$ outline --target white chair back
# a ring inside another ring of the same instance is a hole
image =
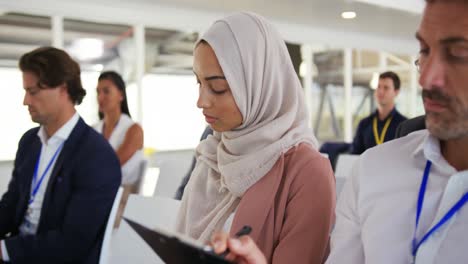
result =
[[[171,198],[163,197],[147,197],[131,194],[129,197],[124,213],[124,217],[131,219],[147,227],[156,227],[163,228],[167,230],[174,230],[176,220],[180,205],[180,201]]]
[[[100,258],[99,263],[102,264],[106,264],[110,263],[110,259],[111,241],[113,229],[116,218],[116,216],[122,195],[123,191],[123,187],[119,187],[118,191],[115,197],[109,217],[107,223],[105,231],[102,245],[100,254]]]
[[[175,231],[175,224],[180,205],[180,201],[164,197],[147,197],[131,194],[129,197],[124,213],[124,217],[137,222],[149,228],[157,227],[170,231]],[[124,219],[112,239],[112,255],[111,259],[113,264],[128,263],[147,263],[162,264],[164,263],[149,246],[128,224]]]
[[[179,187],[184,177],[187,173],[194,157],[194,150],[178,150],[176,151],[162,151],[154,153],[153,159],[152,166],[158,167],[160,170],[158,179],[154,194],[154,196],[174,197],[178,187]]]
[[[148,164],[148,160],[145,158],[144,157],[141,161],[139,168],[139,176],[137,181],[136,182],[136,193],[139,194],[140,194],[143,187],[143,183],[145,182],[145,177],[147,169]]]
[[[14,161],[1,161],[0,164],[0,197],[7,191],[9,182],[10,182],[14,165],[13,162]]]

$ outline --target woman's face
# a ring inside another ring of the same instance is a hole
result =
[[[99,108],[99,112],[105,114],[109,112],[119,110],[121,106],[120,105],[123,100],[123,96],[119,89],[115,85],[113,82],[107,79],[103,79],[98,81],[97,88],[97,96]]]
[[[207,43],[202,42],[195,48],[194,55],[194,60],[193,69],[199,85],[199,97],[197,103],[197,107],[202,109],[206,122],[210,125],[212,129],[218,132],[230,131],[241,125],[243,120],[242,115],[236,104],[230,88],[213,50]]]

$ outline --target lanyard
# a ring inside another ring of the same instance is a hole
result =
[[[391,122],[393,117],[388,118],[382,130],[382,132],[380,136],[379,136],[378,132],[377,121],[377,117],[374,117],[373,122],[373,132],[376,144],[377,145],[383,144],[386,133]]]
[[[64,143],[63,141],[62,143],[58,148],[51,159],[48,163],[42,175],[39,180],[38,182],[37,179],[38,170],[41,158],[42,146],[41,148],[41,152],[40,152],[38,160],[36,164],[34,172],[33,177],[31,192],[31,196],[29,200],[29,205],[32,204],[39,189],[47,173],[57,157],[58,154],[63,147]]]
[[[418,196],[416,218],[416,224],[413,237],[412,249],[413,259],[416,255],[417,251],[421,244],[425,242],[432,234],[442,226],[456,214],[463,206],[468,200],[468,193],[465,193],[459,201],[442,217],[440,221],[431,228],[422,238],[418,243],[416,240],[416,230],[417,230],[421,212],[422,210],[427,183],[430,172],[430,170],[432,163],[428,159],[425,169]]]

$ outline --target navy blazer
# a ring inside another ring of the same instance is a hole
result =
[[[37,233],[33,235],[19,236],[19,229],[26,213],[31,187],[33,173],[41,148],[41,142],[37,134],[39,128],[34,128],[26,132],[20,140],[14,164],[13,174],[7,190],[0,202],[0,239],[4,239],[11,263],[98,263],[104,232],[114,199],[121,182],[121,171],[118,159],[114,151],[105,139],[80,118],[77,124],[66,141],[53,169],[47,187],[42,207]]]

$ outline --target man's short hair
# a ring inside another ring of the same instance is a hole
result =
[[[399,77],[396,73],[391,71],[386,71],[388,72],[381,73],[379,77],[379,79],[381,79],[390,78],[393,82],[393,83],[395,90],[399,90],[400,88],[401,82]]]
[[[20,58],[19,65],[22,72],[31,72],[38,76],[38,87],[43,89],[45,85],[52,88],[65,84],[67,88],[67,91],[72,102],[77,105],[81,103],[86,93],[85,89],[82,86],[80,75],[81,74],[79,65],[64,51],[53,47],[41,47],[25,54]]]

